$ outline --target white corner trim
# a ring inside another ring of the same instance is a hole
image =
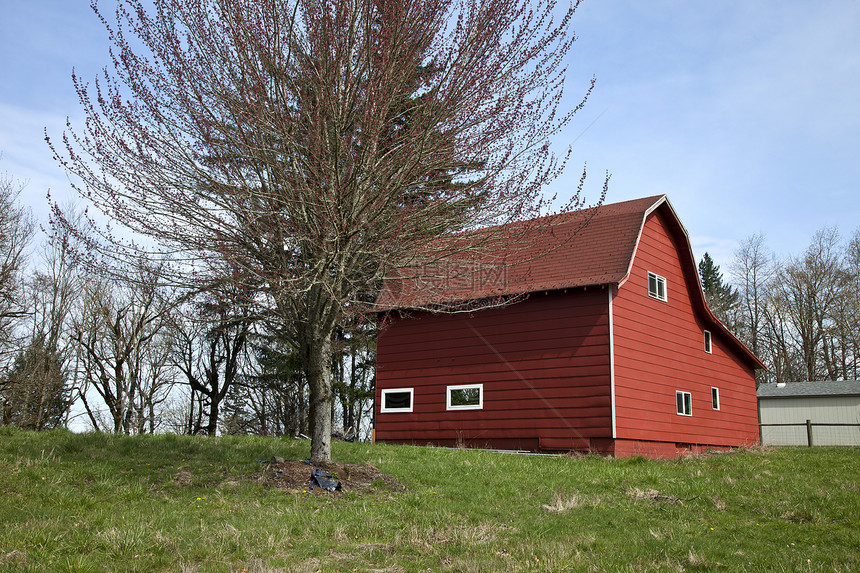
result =
[[[608,287],[609,297],[608,318],[609,326],[609,349],[610,371],[610,389],[611,411],[611,420],[612,438],[617,439],[616,424],[616,406],[615,383],[614,341],[613,295],[613,286]]]

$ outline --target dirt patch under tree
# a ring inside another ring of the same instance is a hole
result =
[[[262,464],[262,471],[252,477],[257,481],[277,489],[292,493],[336,494],[347,493],[390,492],[404,490],[403,486],[392,477],[382,472],[370,464],[346,464],[332,461],[328,463],[313,465],[306,461],[288,461],[277,457]],[[341,491],[331,492],[312,484],[312,473],[316,467],[331,475],[331,479],[341,483]]]

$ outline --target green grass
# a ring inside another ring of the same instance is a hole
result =
[[[488,452],[361,444],[334,444],[334,458],[342,463],[370,463],[399,481],[406,489],[394,492],[381,484],[370,491],[336,494],[289,493],[252,478],[274,454],[294,461],[309,456],[308,442],[247,437],[210,439],[168,435],[129,437],[61,432],[31,433],[0,427],[0,571],[242,571],[255,572],[284,571],[859,571],[860,563],[860,450],[845,448],[797,448],[759,449],[665,461],[630,459],[516,456]]]

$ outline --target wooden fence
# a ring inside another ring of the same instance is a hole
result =
[[[762,443],[764,443],[762,432],[762,428],[767,427],[806,427],[807,441],[807,445],[812,448],[814,444],[813,435],[813,427],[855,427],[860,428],[860,424],[854,423],[829,423],[813,422],[808,419],[803,423],[763,423],[759,424],[760,428],[760,436],[762,439]]]

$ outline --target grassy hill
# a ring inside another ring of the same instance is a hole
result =
[[[0,427],[0,571],[297,571],[846,571],[860,571],[860,450],[845,448],[800,448],[758,449],[664,461],[629,459],[520,456],[488,452],[361,444],[335,444],[333,473],[345,483],[342,493],[307,488],[311,467],[289,463],[309,456],[308,442],[249,437],[212,439],[170,435],[129,437],[61,432],[31,433]]]

